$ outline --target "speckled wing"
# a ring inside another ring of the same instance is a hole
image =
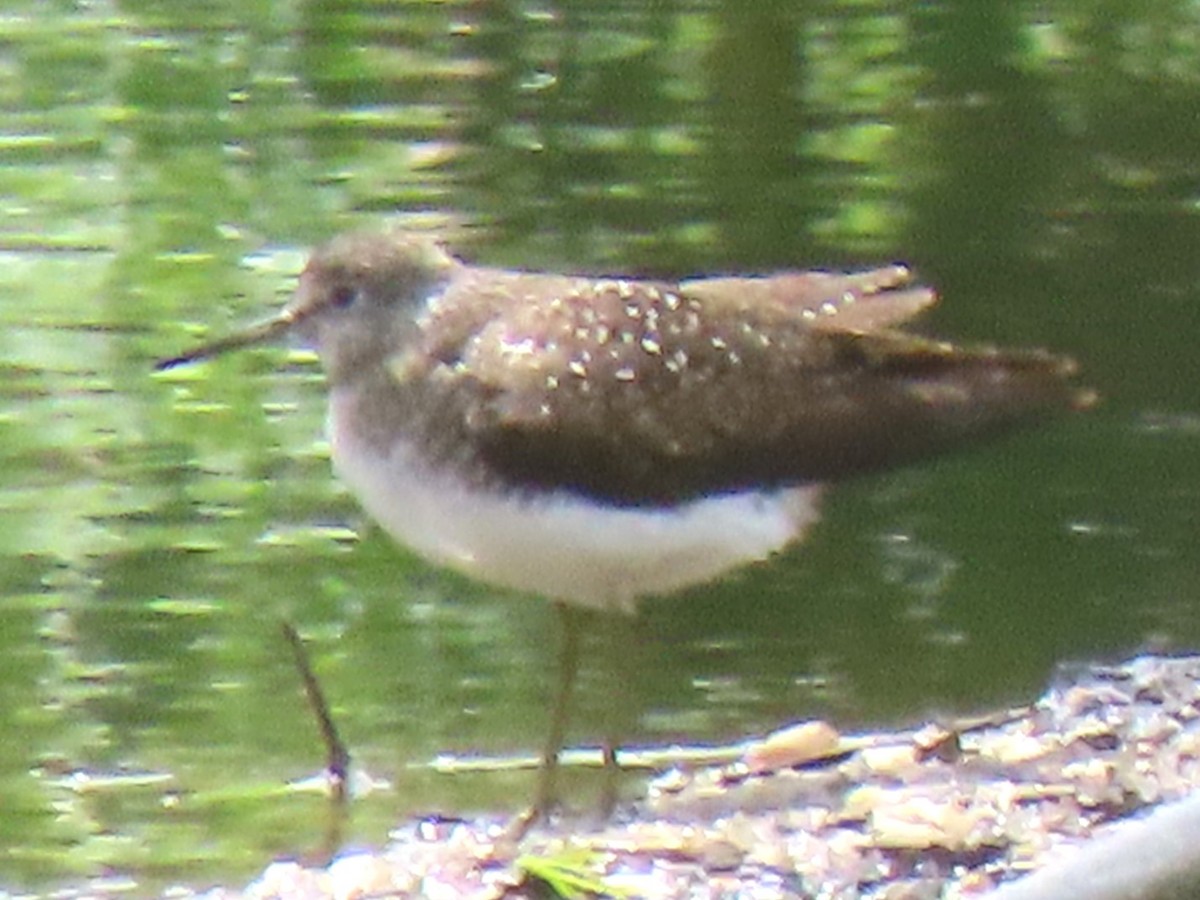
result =
[[[484,302],[460,305],[449,296],[428,331],[441,364],[447,409],[462,425],[461,437],[482,469],[528,487],[564,489],[620,505],[671,504],[716,491],[801,484],[881,468],[940,452],[1081,401],[1081,393],[1065,381],[1074,364],[1048,353],[961,348],[899,332],[893,328],[934,302],[931,290],[910,286],[902,266],[849,275],[791,273],[755,279],[701,279],[674,284],[481,272],[478,283],[456,289],[491,292]]]
[[[910,285],[911,271],[901,264],[857,273],[805,272],[785,273],[755,278],[707,278],[680,282],[679,289],[681,293],[706,305],[710,315],[751,315],[776,321],[792,321],[798,318],[815,330],[873,332],[898,325],[909,320],[936,302],[936,294],[927,287]]]

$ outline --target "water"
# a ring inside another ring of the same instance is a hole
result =
[[[850,728],[1009,703],[1038,694],[1057,664],[1200,644],[1200,403],[1193,360],[1198,308],[1196,12],[1185,2],[1107,9],[1095,20],[1052,4],[1035,19],[1009,3],[946,3],[901,16],[893,4],[707,3],[79,3],[9,0],[0,26],[0,646],[0,887],[46,890],[106,873],[129,878],[143,894],[172,882],[240,884],[276,855],[300,855],[326,840],[323,801],[284,788],[324,762],[278,623],[285,616],[301,629],[356,760],[395,787],[357,804],[345,840],[374,845],[402,815],[515,809],[530,790],[528,775],[437,776],[419,765],[443,753],[528,753],[540,745],[553,673],[556,628],[547,606],[431,570],[375,531],[329,474],[320,370],[305,354],[271,349],[154,377],[151,360],[259,317],[283,301],[310,245],[346,227],[396,220],[451,229],[463,256],[486,263],[662,275],[908,260],[945,298],[927,324],[938,335],[1070,351],[1106,400],[1098,410],[984,450],[837,488],[809,542],[775,561],[647,607],[636,621],[598,624],[590,639],[570,739],[586,745],[616,727],[634,743],[723,740],[817,714]]]

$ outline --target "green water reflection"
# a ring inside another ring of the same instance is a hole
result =
[[[1107,403],[1096,413],[979,453],[839,488],[808,545],[771,564],[651,605],[613,639],[597,628],[574,717],[573,740],[591,742],[617,717],[634,741],[717,740],[818,713],[849,727],[1012,701],[1039,692],[1056,663],[1200,644],[1200,394],[1197,389],[1200,18],[1192,3],[1024,5],[976,0],[935,4],[732,2],[460,2],[92,3],[10,0],[0,21],[0,717],[0,887],[42,889],[115,872],[150,892],[167,883],[242,882],[274,857],[320,846],[326,827],[321,799],[282,789],[323,762],[277,621],[285,615],[303,631],[356,758],[395,787],[357,805],[346,839],[377,844],[404,814],[512,809],[529,788],[525,776],[438,777],[417,766],[443,752],[528,752],[540,742],[556,635],[545,607],[432,571],[373,531],[329,474],[320,371],[306,354],[272,349],[153,377],[151,359],[260,316],[283,300],[310,244],[346,227],[390,219],[451,230],[466,257],[495,263],[668,274],[909,259],[946,297],[932,327],[954,337],[1047,345],[1076,354]]]

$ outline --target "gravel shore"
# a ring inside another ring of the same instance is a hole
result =
[[[660,898],[919,898],[977,896],[1036,871],[1067,864],[1082,848],[1125,829],[1140,828],[1147,813],[1185,799],[1200,782],[1200,658],[1143,657],[1120,666],[1076,669],[1030,706],[904,732],[843,736],[824,723],[802,723],[740,748],[736,761],[714,766],[677,766],[652,780],[645,800],[596,831],[568,832],[561,821],[533,831],[513,856],[496,821],[414,822],[400,826],[379,855],[355,854],[319,870],[278,862],[240,894],[224,891],[204,895],[210,900],[296,898],[548,896],[542,876],[572,876],[580,890],[601,888],[613,896]],[[1143,896],[1156,896],[1157,872],[1144,845],[1120,869]],[[1172,885],[1190,874],[1187,859],[1171,865]]]

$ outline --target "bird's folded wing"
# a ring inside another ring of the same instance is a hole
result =
[[[448,360],[444,379],[468,441],[492,468],[514,481],[586,494],[619,504],[637,505],[680,502],[710,492],[797,484],[881,468],[928,456],[1084,401],[1067,377],[1075,370],[1071,361],[1043,352],[964,349],[885,328],[933,302],[931,292],[871,281],[869,274],[849,277],[785,275],[750,283],[723,279],[667,284],[555,280],[553,293],[530,292],[471,331]],[[854,285],[877,285],[846,301]],[[837,312],[821,312],[822,304],[840,304]]]

